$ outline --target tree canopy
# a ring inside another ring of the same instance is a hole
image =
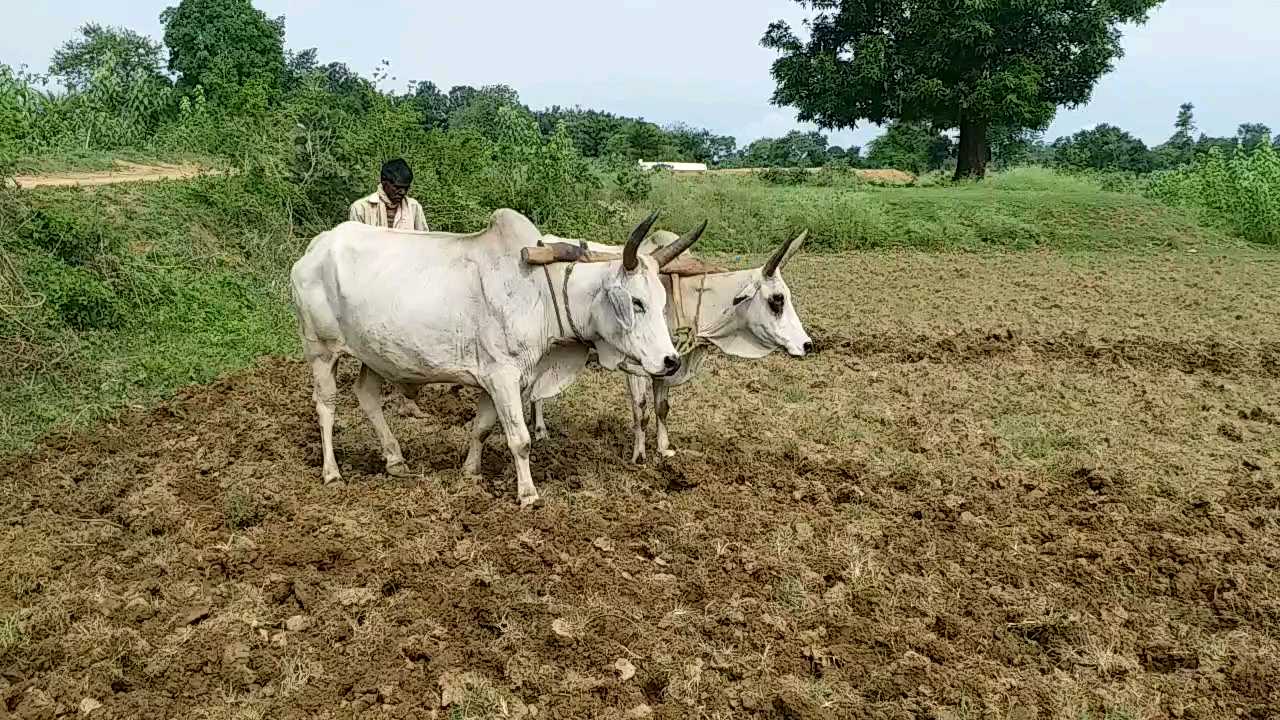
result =
[[[809,37],[802,41],[783,20],[771,24],[761,43],[782,53],[771,69],[777,83],[774,104],[797,107],[799,118],[827,128],[851,128],[861,121],[884,124],[892,120],[928,123],[937,129],[960,129],[957,177],[984,175],[988,151],[987,130],[993,126],[1040,129],[1047,127],[1059,106],[1075,106],[1087,101],[1095,83],[1121,54],[1119,24],[1141,22],[1163,0],[992,0],[958,3],[953,0],[795,0],[817,14],[808,21]]]
[[[158,43],[129,29],[104,26],[97,23],[87,23],[79,28],[80,37],[66,41],[54,54],[49,65],[49,74],[61,80],[69,91],[83,91],[89,88],[96,73],[108,67],[123,77],[146,80],[167,84],[163,47]]]
[[[190,89],[200,84],[213,95],[234,93],[240,86],[256,81],[272,89],[278,88],[285,74],[286,64],[283,45],[284,33],[284,17],[271,19],[253,6],[250,0],[181,0],[178,5],[165,9],[160,17],[164,30],[164,42],[169,50],[169,69],[179,76],[179,86]]]

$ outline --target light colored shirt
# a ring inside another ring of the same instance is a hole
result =
[[[388,203],[380,189],[372,194],[354,202],[350,207],[349,219],[373,226],[395,229],[425,231],[429,230],[421,204],[413,198],[406,196],[401,199],[393,221],[388,224]]]

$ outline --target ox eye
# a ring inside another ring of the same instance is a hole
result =
[[[636,313],[646,313],[646,307],[643,301],[637,298],[633,298],[633,307]]]
[[[774,314],[781,315],[785,305],[785,297],[781,294],[775,294],[769,297],[768,304],[770,309]]]

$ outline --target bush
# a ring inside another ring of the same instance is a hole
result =
[[[764,182],[772,185],[787,186],[803,185],[810,180],[810,171],[804,168],[786,168],[772,167],[761,171],[756,175]]]
[[[621,164],[614,177],[616,186],[620,195],[629,202],[638,203],[648,198],[653,191],[653,182],[651,174],[635,164],[627,162]]]
[[[1229,160],[1220,149],[1214,148],[1191,164],[1180,169],[1158,173],[1151,180],[1148,194],[1167,203],[1196,208],[1223,223],[1242,238],[1255,242],[1274,244],[1280,243],[1280,156],[1269,142],[1263,142],[1251,153],[1237,152]]]

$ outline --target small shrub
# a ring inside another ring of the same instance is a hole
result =
[[[637,165],[626,163],[621,166],[615,175],[615,181],[618,191],[623,198],[630,202],[637,203],[647,199],[653,191],[653,182],[650,174]]]
[[[768,168],[758,173],[758,178],[767,184],[785,186],[795,186],[805,184],[810,178],[810,171],[804,168]]]
[[[233,530],[242,530],[259,525],[269,514],[267,503],[250,488],[243,485],[233,485],[224,491],[223,504],[224,516],[227,527]]]

